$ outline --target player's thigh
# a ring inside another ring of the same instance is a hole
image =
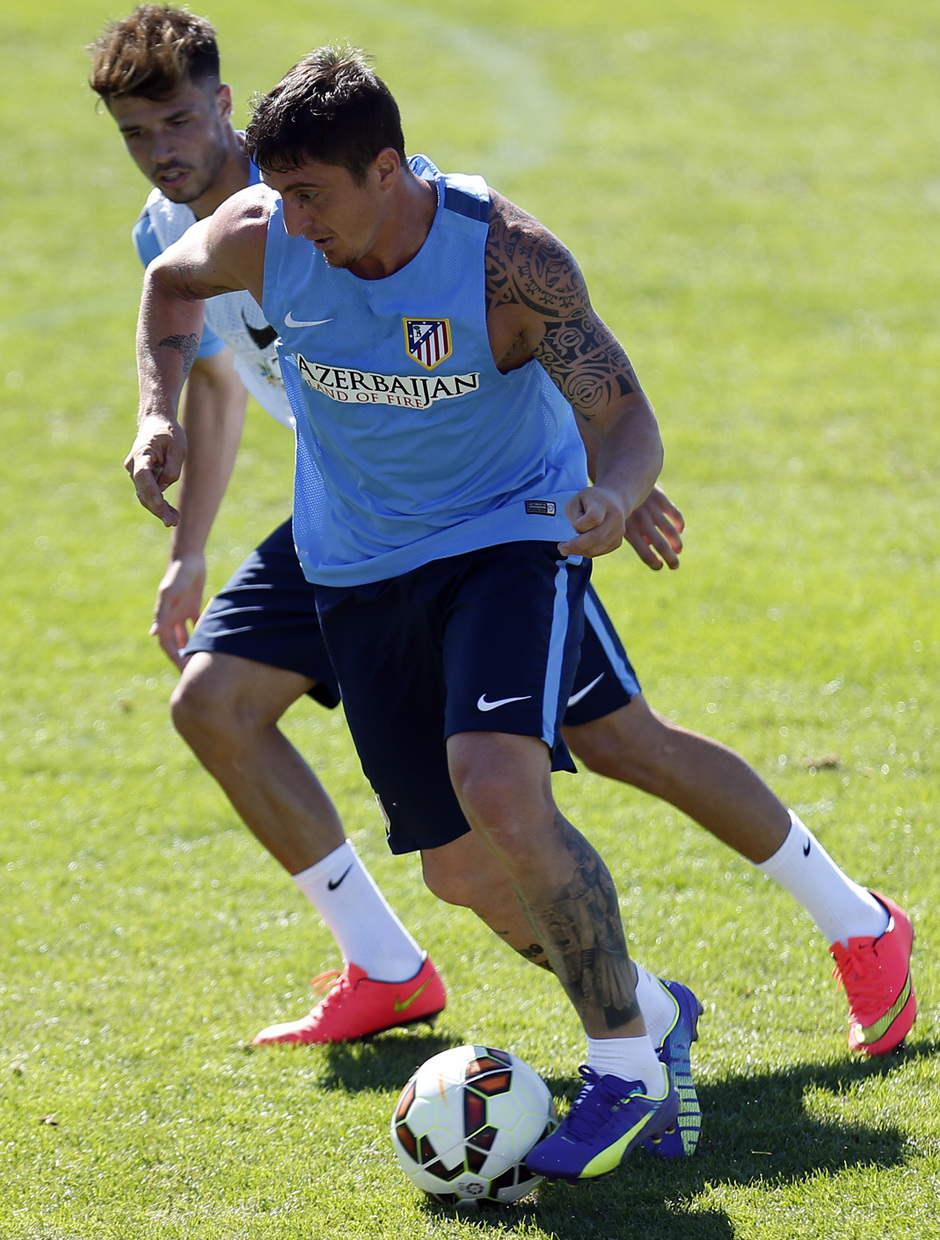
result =
[[[447,734],[481,731],[541,738],[560,755],[559,766],[572,767],[557,731],[559,704],[577,661],[581,598],[590,568],[560,560],[551,544],[514,544],[432,562],[397,579],[348,588],[318,587],[318,607],[325,637],[342,691],[348,720],[364,770],[384,808],[392,851],[439,847],[462,835],[468,828],[452,786],[444,744]],[[513,691],[498,697],[487,674],[519,677]]]
[[[199,651],[189,658],[173,697],[174,716],[184,712],[201,716],[211,716],[215,727],[234,727],[248,724],[263,725],[277,721],[291,705],[315,688],[314,682],[306,676],[239,656],[213,651]]]
[[[390,848],[397,853],[441,846],[469,831],[452,786],[448,771],[443,729],[446,689],[440,655],[441,602],[426,573],[415,572],[380,584],[347,588],[317,588],[323,631],[342,691],[347,719],[364,772],[376,795],[384,815]]]

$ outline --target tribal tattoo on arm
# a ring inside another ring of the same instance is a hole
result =
[[[486,313],[503,308],[519,308],[520,329],[507,352],[497,362],[505,371],[535,358],[546,370],[561,392],[581,416],[590,422],[597,411],[641,389],[623,347],[593,310],[585,283],[577,263],[564,245],[540,222],[497,194],[493,196],[486,252]]]

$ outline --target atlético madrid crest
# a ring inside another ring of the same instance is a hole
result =
[[[406,353],[414,360],[430,371],[452,354],[452,344],[449,319],[422,319],[404,318],[403,322],[405,335]]]

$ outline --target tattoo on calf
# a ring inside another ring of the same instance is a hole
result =
[[[169,347],[180,353],[183,360],[183,373],[184,379],[188,374],[199,351],[200,339],[197,334],[192,333],[185,335],[172,335],[159,340],[158,347]]]
[[[580,1014],[602,1014],[608,1030],[628,1023],[641,1014],[632,983],[632,971],[622,930],[616,892],[609,872],[598,854],[576,830],[559,815],[556,822],[575,865],[575,875],[553,900],[541,906],[526,905],[526,913],[544,935],[545,953]]]
[[[553,972],[552,966],[546,955],[543,947],[538,943],[532,943],[528,947],[516,949],[521,956],[528,961],[549,972]]]
[[[527,946],[516,947],[511,943],[512,933],[509,929],[499,929],[491,924],[491,929],[510,944],[524,959],[550,972],[554,971],[545,954],[544,949],[541,944],[533,942]]]

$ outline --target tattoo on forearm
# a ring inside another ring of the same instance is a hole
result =
[[[158,347],[169,347],[180,353],[183,360],[183,378],[187,377],[199,350],[200,339],[197,334],[192,333],[185,335],[172,335],[159,340]]]
[[[640,1014],[632,979],[632,970],[622,929],[616,893],[610,874],[600,857],[581,835],[559,815],[556,822],[576,868],[574,877],[552,900],[537,904],[522,902],[525,912],[539,932],[546,956],[581,1015],[600,1014],[608,1030],[628,1023]]]

